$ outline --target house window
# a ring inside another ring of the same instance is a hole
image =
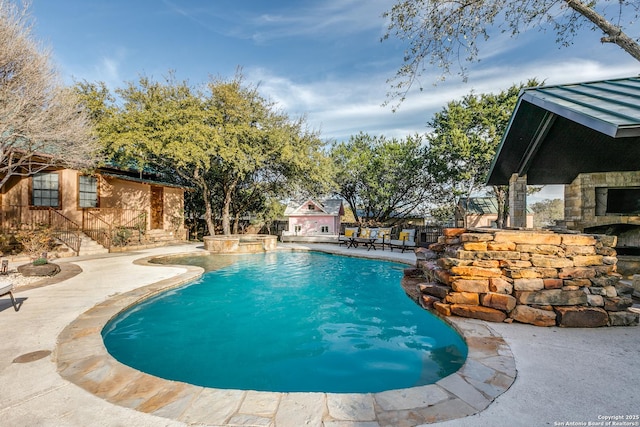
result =
[[[87,176],[79,176],[79,208],[91,208],[98,207],[97,181],[97,177]]]
[[[329,233],[329,227],[330,226],[325,225],[321,226],[321,233]]]
[[[301,225],[295,225],[294,228],[294,232],[297,233],[301,232]]]
[[[42,207],[59,207],[59,201],[60,197],[59,188],[59,175],[56,173],[37,173],[32,178],[32,202],[33,206]]]
[[[308,204],[308,210],[311,211],[315,210],[315,205],[311,204]]]

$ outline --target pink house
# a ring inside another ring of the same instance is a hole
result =
[[[284,215],[288,217],[289,229],[282,232],[282,241],[328,242],[337,242],[341,223],[341,216],[345,214],[341,199],[330,199],[319,202],[312,199],[307,199],[303,204],[298,201],[290,202],[285,210]]]

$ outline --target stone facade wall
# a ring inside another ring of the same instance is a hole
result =
[[[640,187],[640,171],[632,171],[630,172],[616,172],[581,174],[570,184],[566,185],[564,189],[565,211],[565,223],[568,228],[582,231],[586,228],[603,225],[614,224],[629,224],[640,225],[640,216],[635,215],[596,215],[596,188],[601,187],[607,188],[626,187]]]
[[[633,288],[620,282],[620,276],[616,272],[616,236],[573,234],[559,234],[551,232],[533,231],[445,229],[444,237],[428,248],[416,248],[417,269],[407,272],[406,278],[412,276],[418,291],[418,298],[423,307],[433,309],[443,316],[455,315],[497,322],[519,322],[542,326],[587,327],[630,325],[638,324],[638,314],[628,310],[632,303]]]

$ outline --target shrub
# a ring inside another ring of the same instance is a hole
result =
[[[39,226],[38,228],[30,230],[22,230],[15,234],[15,238],[22,246],[24,251],[32,258],[40,258],[40,254],[47,252],[53,249],[55,240],[54,237],[53,232],[49,226]]]
[[[133,233],[130,229],[123,227],[118,227],[113,231],[112,244],[115,246],[126,246]]]
[[[33,264],[34,266],[38,266],[48,264],[48,260],[45,258],[39,258],[35,260],[34,259]]]

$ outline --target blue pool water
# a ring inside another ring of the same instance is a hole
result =
[[[407,297],[400,285],[405,265],[395,263],[310,252],[279,252],[254,255],[216,257],[221,264],[198,280],[186,286],[163,293],[124,312],[104,327],[103,338],[108,351],[121,362],[140,370],[160,377],[208,387],[287,392],[374,392],[430,384],[458,370],[466,359],[467,348],[462,338],[444,322],[419,307]],[[191,257],[186,263],[202,264],[208,257]]]

